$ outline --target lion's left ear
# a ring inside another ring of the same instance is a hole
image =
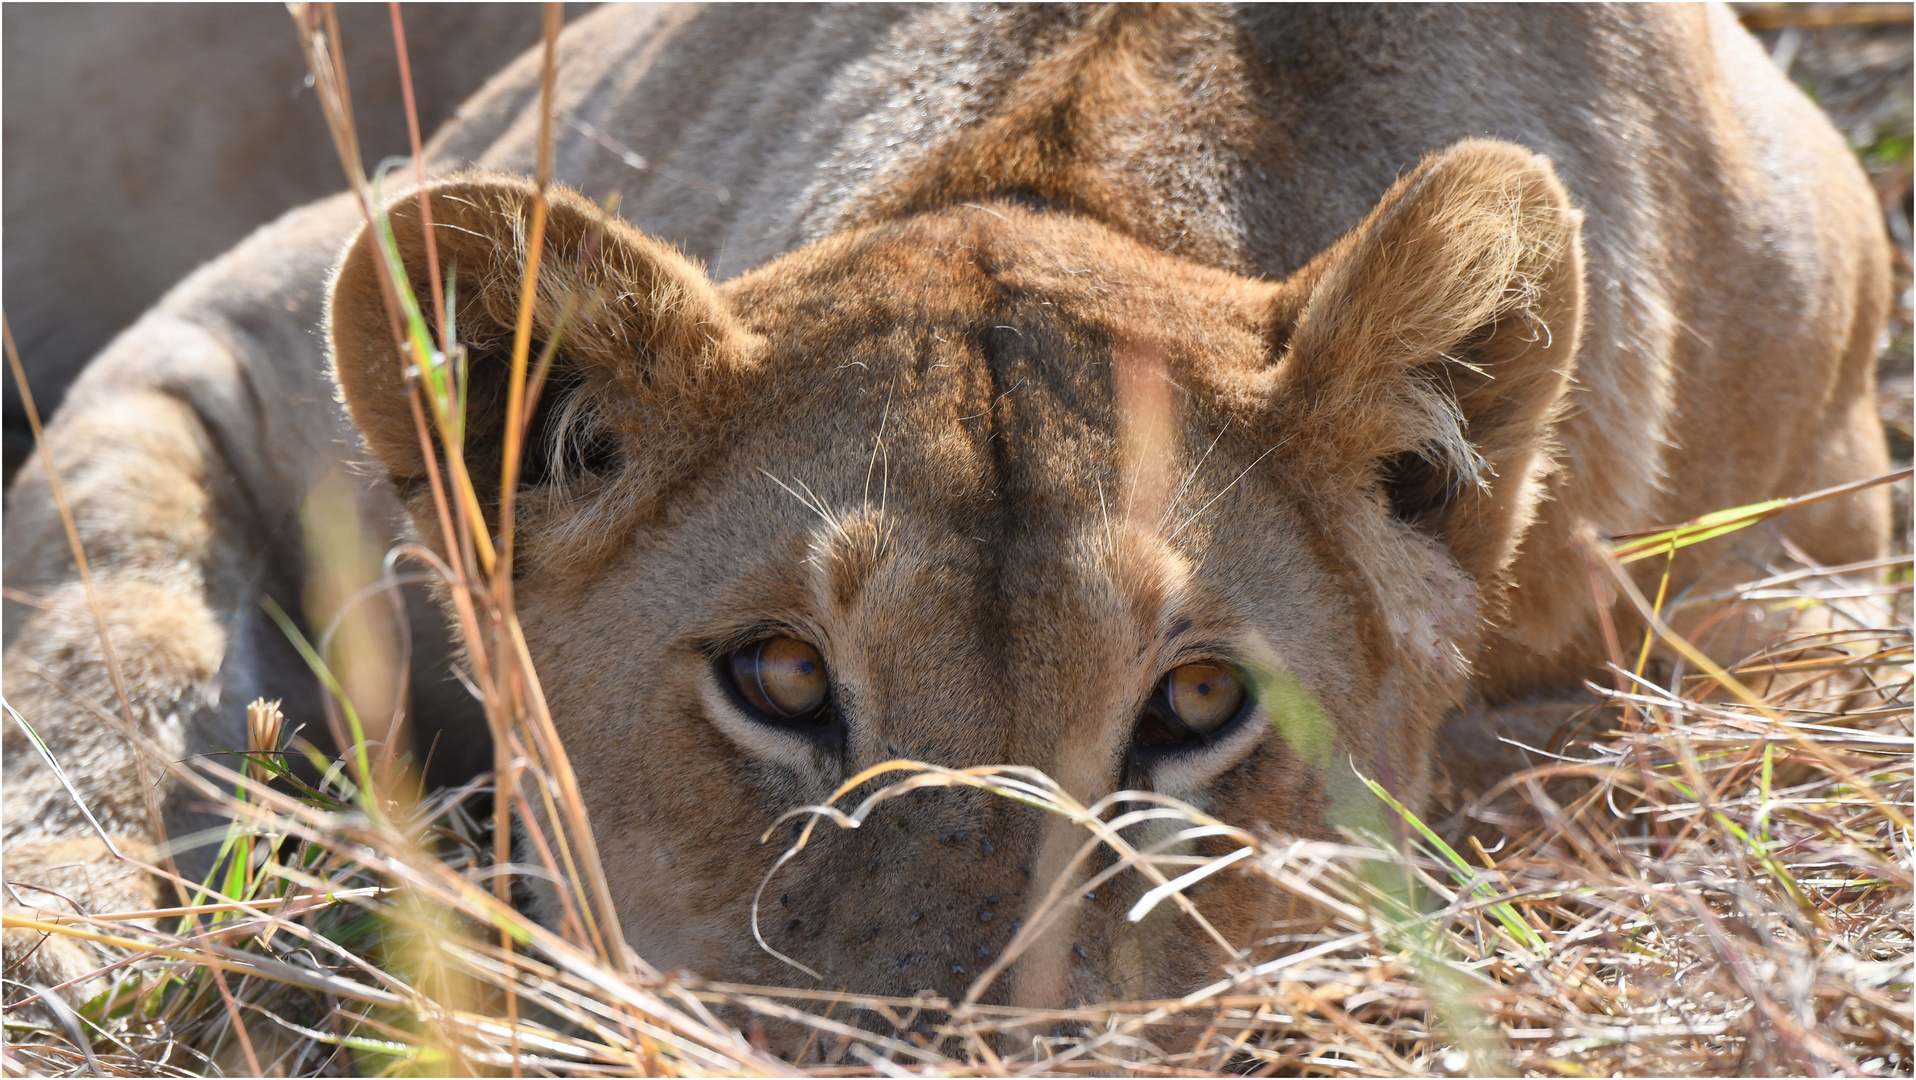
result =
[[[1313,462],[1328,463],[1344,482],[1376,490],[1396,516],[1441,538],[1458,564],[1485,586],[1499,580],[1532,518],[1550,462],[1550,436],[1574,367],[1583,300],[1580,219],[1547,159],[1506,143],[1472,139],[1430,156],[1392,187],[1357,227],[1285,283],[1277,292],[1285,427]]]
[[[660,489],[699,452],[699,431],[746,368],[750,338],[701,269],[666,245],[645,236],[575,192],[555,186],[550,189],[529,363],[556,331],[560,344],[526,437],[521,479],[523,507],[600,491],[617,491],[626,503]],[[427,189],[441,278],[453,281],[457,340],[467,351],[467,400],[464,453],[478,495],[489,507],[497,501],[511,355],[535,196],[532,183],[507,176],[472,174],[434,182]],[[395,347],[376,236],[364,229],[346,251],[330,292],[328,322],[335,377],[356,424],[416,513],[427,470],[404,380],[413,359]],[[429,319],[433,310],[425,237],[416,193],[394,198],[389,212],[393,238],[411,288]]]

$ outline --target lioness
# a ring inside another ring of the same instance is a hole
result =
[[[1228,819],[1310,834],[1353,767],[1418,805],[1428,794],[1437,725],[1460,706],[1575,685],[1605,653],[1572,524],[1622,531],[1880,472],[1886,453],[1870,404],[1873,348],[1887,300],[1885,242],[1870,192],[1842,142],[1721,7],[605,9],[569,28],[562,48],[559,173],[581,193],[625,195],[601,238],[591,199],[554,193],[538,326],[548,333],[566,287],[614,298],[567,327],[521,493],[519,612],[590,809],[631,944],[654,963],[762,983],[798,977],[753,941],[746,910],[778,847],[757,842],[771,819],[884,758],[1038,766],[1083,800],[1128,786],[1167,791]],[[256,693],[316,714],[309,680],[258,608],[261,595],[297,600],[300,501],[340,461],[366,450],[379,476],[362,494],[437,542],[418,443],[356,210],[340,199],[291,213],[185,283],[92,365],[50,432],[143,723],[179,754],[244,743],[235,718]],[[784,868],[768,894],[767,941],[838,985],[874,993],[963,992],[1082,839],[1003,800],[946,794],[905,799]],[[502,357],[518,282],[536,129],[537,59],[526,57],[488,86],[428,148],[439,257],[460,266],[458,327],[473,356],[472,457],[497,461]],[[147,829],[127,752],[76,700],[112,698],[43,477],[26,471],[6,524],[6,581],[38,605],[7,608],[7,694],[45,732],[100,820],[133,842]],[[1105,890],[992,986],[986,1000],[1032,1003],[1178,992],[1227,958],[1174,913],[1128,928],[1123,888]],[[8,876],[84,861],[95,905],[154,903],[153,886],[108,864],[64,794],[7,730]],[[1872,557],[1886,545],[1886,503],[1866,495],[1825,503],[1675,564],[1676,589],[1739,572],[1783,537],[1829,563]],[[1227,938],[1249,945],[1271,907],[1255,884],[1221,875],[1200,902]],[[425,280],[415,201],[392,209],[408,271]],[[86,958],[43,946],[25,970],[44,982],[76,975]],[[422,722],[452,724],[454,695],[414,707]]]

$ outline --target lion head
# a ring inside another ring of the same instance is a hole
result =
[[[981,999],[1035,1004],[1183,991],[1253,944],[1276,911],[1275,897],[1249,877],[1219,873],[1189,892],[1203,920],[1165,904],[1134,926],[1122,916],[1146,884],[1133,873],[1088,886],[1106,855],[1081,858],[1083,828],[981,790],[919,790],[882,803],[857,830],[827,829],[767,879],[796,822],[760,839],[785,810],[826,801],[850,777],[887,760],[1036,767],[1084,804],[1126,788],[1172,795],[1224,820],[1308,836],[1334,829],[1371,776],[1413,806],[1424,797],[1437,722],[1467,691],[1480,630],[1498,617],[1510,562],[1533,513],[1575,352],[1582,295],[1579,219],[1546,161],[1505,143],[1469,142],[1432,156],[1398,182],[1351,232],[1285,282],[1258,281],[1169,256],[1096,221],[1007,199],[930,209],[827,236],[725,284],[571,191],[551,190],[532,351],[567,317],[530,427],[515,514],[518,616],[579,781],[631,945],[652,962],[744,982],[788,982],[801,964],[836,989],[961,997],[989,970]],[[534,190],[525,180],[465,174],[429,187],[438,259],[456,278],[456,330],[470,364],[466,449],[482,501],[496,502],[506,377]],[[338,269],[329,318],[338,384],[365,439],[430,537],[440,535],[370,234],[361,234]],[[992,972],[1028,912],[1054,888],[1074,906],[1013,964]],[[417,292],[428,276],[416,198],[393,202],[392,236]]]

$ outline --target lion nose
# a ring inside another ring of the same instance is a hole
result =
[[[1022,926],[1031,879],[1031,810],[979,791],[916,791],[880,805],[856,830],[823,829],[790,865],[790,880],[769,882],[760,928],[769,945],[839,985],[907,997],[924,992],[960,1001],[1001,956]],[[1003,999],[1002,978],[980,996],[987,1002]]]

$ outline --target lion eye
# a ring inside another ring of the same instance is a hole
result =
[[[1167,674],[1162,684],[1166,703],[1175,720],[1197,735],[1210,735],[1237,715],[1244,697],[1242,685],[1230,666],[1216,663],[1194,663],[1180,666]]]
[[[813,646],[787,636],[762,639],[731,654],[728,665],[734,690],[751,707],[772,718],[791,719],[803,717],[817,710],[825,702],[829,685],[822,656]]]

